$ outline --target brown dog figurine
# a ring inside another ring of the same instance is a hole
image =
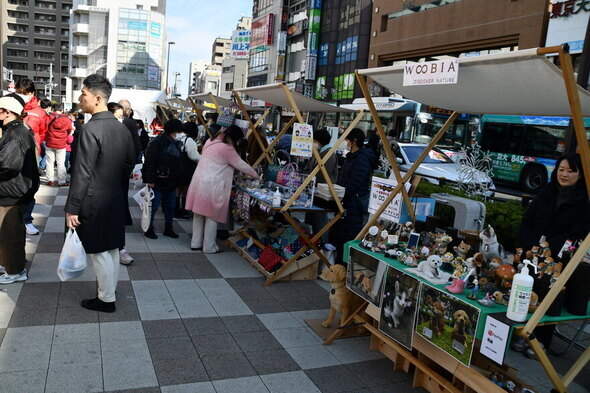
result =
[[[445,321],[444,317],[445,307],[440,301],[433,302],[433,316],[430,322],[430,328],[436,336],[440,337],[444,333]]]
[[[334,319],[337,311],[341,314],[340,327],[348,317],[360,306],[362,299],[350,291],[346,286],[346,268],[342,265],[333,265],[322,273],[320,277],[324,280],[329,282],[332,288],[329,295],[330,303],[330,310],[328,318],[326,321],[322,322],[322,326],[326,328],[330,326]]]

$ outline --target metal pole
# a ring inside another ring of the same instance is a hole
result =
[[[49,74],[50,72],[49,79],[49,99],[51,102],[52,98],[53,94],[52,95],[53,87],[53,63],[50,63],[50,67]]]
[[[170,50],[170,46],[175,44],[175,42],[171,41],[169,42],[168,43],[167,59],[166,72],[165,90],[167,96],[168,95],[168,91],[169,83],[168,78],[169,80],[169,70]]]

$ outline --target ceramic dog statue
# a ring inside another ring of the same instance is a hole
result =
[[[429,278],[440,278],[441,272],[439,268],[442,263],[442,258],[437,255],[430,255],[426,260],[419,263],[417,269],[420,272],[425,276]]]
[[[331,286],[331,290],[329,295],[330,303],[330,309],[328,319],[322,323],[322,327],[330,327],[335,317],[337,311],[341,313],[340,327],[348,317],[359,307],[362,300],[348,289],[346,287],[346,268],[341,265],[332,265],[329,269],[324,271],[320,277],[324,280],[329,282]]]
[[[480,232],[479,236],[482,242],[480,248],[480,252],[483,254],[485,261],[488,261],[495,257],[501,258],[502,260],[506,260],[506,255],[503,248],[499,243],[496,234],[492,226],[488,224],[488,227]]]

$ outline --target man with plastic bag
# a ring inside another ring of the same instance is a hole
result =
[[[115,312],[115,292],[119,274],[119,248],[125,244],[125,201],[127,197],[123,188],[124,181],[128,181],[136,159],[130,133],[107,109],[107,104],[113,87],[106,77],[94,74],[85,79],[79,101],[83,111],[92,115],[90,121],[83,126],[80,135],[77,158],[73,167],[69,193],[65,208],[66,214],[66,223],[69,228],[75,228],[87,254],[93,262],[98,284],[98,298],[82,300],[81,305],[85,308],[105,312]]]
[[[32,132],[24,125],[21,117],[25,104],[24,100],[17,95],[13,94],[0,98],[0,125],[2,129],[2,136],[0,140],[0,284],[9,284],[15,282],[27,280],[27,272],[25,268],[25,224],[23,220],[23,216],[39,187],[39,176],[35,151],[36,145]]]

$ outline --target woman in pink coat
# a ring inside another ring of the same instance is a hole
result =
[[[237,144],[244,136],[242,130],[236,126],[231,126],[213,139],[209,139],[205,144],[202,151],[201,158],[190,183],[186,199],[186,209],[194,212],[191,246],[193,250],[203,249],[203,253],[215,253],[222,252],[215,243],[218,223],[226,223],[227,219],[234,169],[254,178],[259,177],[255,170],[242,160],[236,151]]]

